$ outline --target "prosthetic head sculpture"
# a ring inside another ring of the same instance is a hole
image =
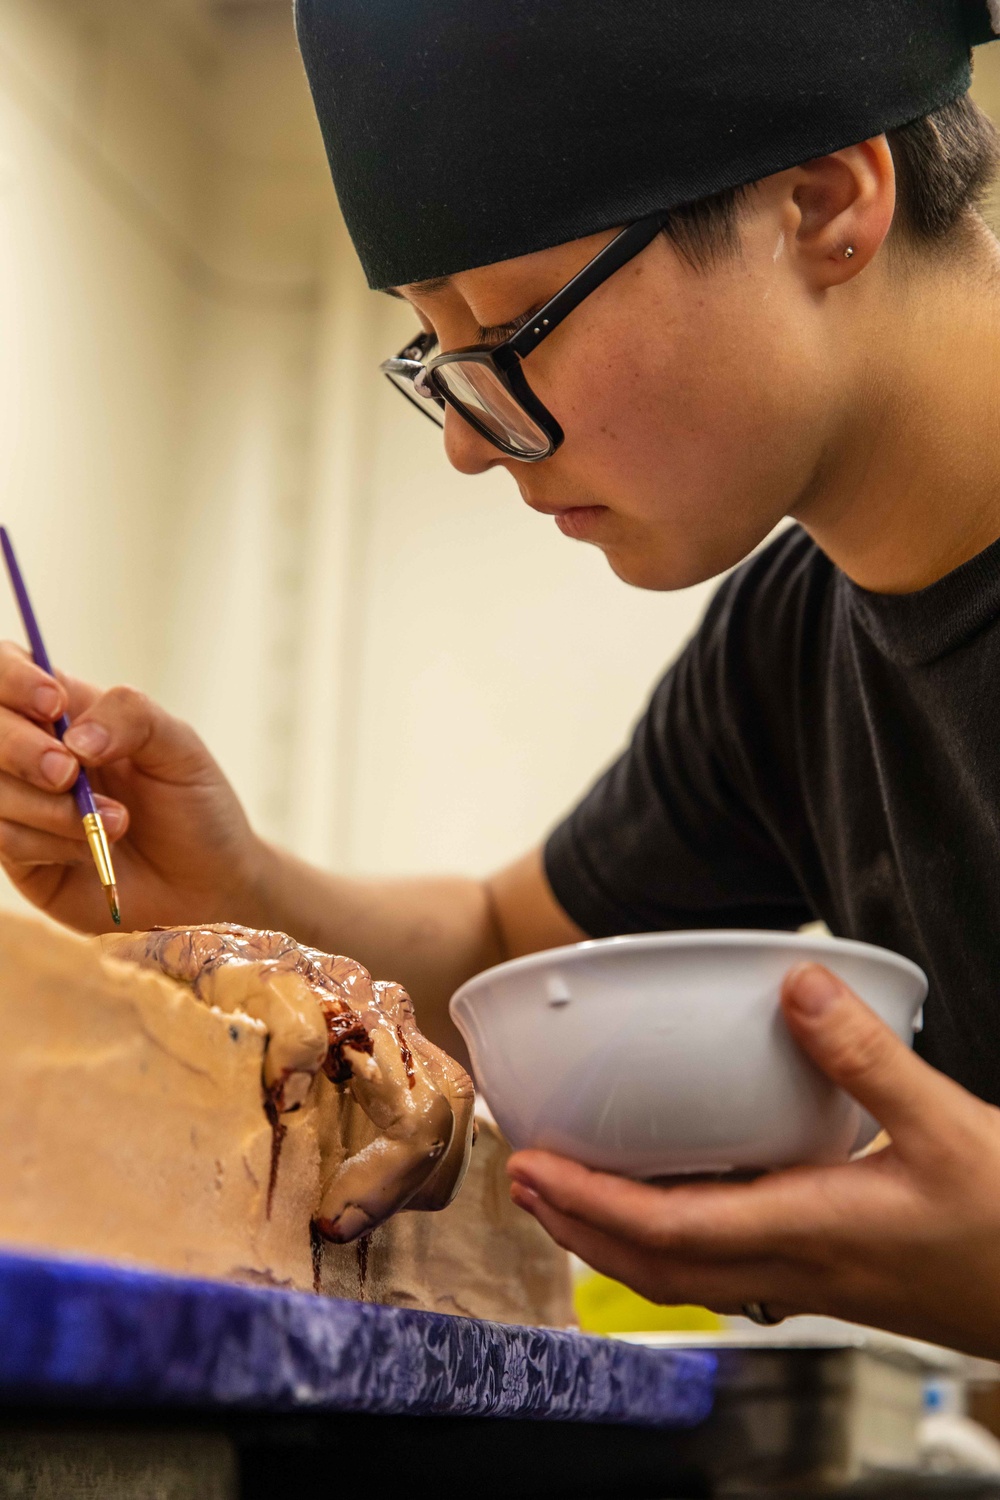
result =
[[[408,995],[398,985],[375,982],[359,963],[300,946],[285,934],[219,924],[198,928],[172,928],[104,936],[101,941],[106,953],[156,968],[191,987],[201,1000],[226,1012],[238,1011],[263,1022],[269,1030],[263,1081],[275,1128],[272,1186],[281,1140],[280,1115],[299,1109],[311,1087],[342,1088],[347,1106],[368,1118],[367,1139],[359,1150],[338,1161],[325,1184],[315,1223],[320,1235],[339,1242],[354,1240],[403,1208],[444,1209],[461,1186],[472,1142],[474,1090],[463,1069],[418,1032]]]
[[[599,0],[465,4],[460,0],[297,0],[299,36],[345,217],[371,285],[403,294],[441,351],[498,340],[494,325],[520,326],[628,223],[661,212],[665,231],[591,294],[523,361],[523,375],[566,434],[562,446],[536,464],[503,453],[448,407],[444,438],[451,463],[470,475],[499,464],[509,469],[528,505],[555,516],[566,534],[600,545],[617,573],[639,586],[673,589],[710,576],[743,557],[783,515],[794,514],[818,531],[850,463],[876,442],[865,409],[872,392],[890,388],[913,362],[905,341],[952,230],[975,242],[970,207],[996,156],[989,130],[964,98],[970,80],[970,46],[992,35],[986,0],[774,0],[751,7],[728,0],[610,8]],[[955,137],[979,136],[979,149],[943,169],[965,185],[935,232],[890,236],[908,122],[956,109]],[[715,201],[723,218],[697,210]]]

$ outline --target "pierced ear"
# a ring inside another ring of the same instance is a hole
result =
[[[890,149],[884,135],[806,163],[797,169],[792,197],[800,218],[795,237],[801,263],[818,291],[849,281],[872,260],[887,236],[895,208],[895,173]]]

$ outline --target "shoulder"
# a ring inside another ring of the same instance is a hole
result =
[[[801,527],[793,524],[752,555],[722,582],[706,612],[705,623],[754,625],[764,630],[767,635],[781,635],[791,627],[806,620],[826,605],[831,593],[836,571],[832,563]]]
[[[742,756],[748,740],[766,740],[787,730],[790,715],[799,711],[810,685],[826,680],[823,664],[830,648],[837,570],[802,528],[791,525],[762,547],[723,580],[712,598],[699,627],[682,656],[661,683],[653,700],[682,699],[689,705],[691,719],[726,743],[732,738]]]
[[[827,634],[837,569],[800,526],[789,526],[725,578],[711,600],[696,637],[699,655],[756,675],[753,668],[762,668],[768,673],[802,666],[821,649]]]

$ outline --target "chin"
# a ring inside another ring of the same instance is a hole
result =
[[[678,554],[669,557],[627,548],[606,548],[602,549],[612,570],[619,579],[633,587],[653,591],[674,591],[687,588],[716,576],[732,564],[727,561],[711,564]]]
[[[698,534],[695,527],[674,527],[668,533],[647,525],[633,535],[612,537],[601,545],[612,571],[623,581],[634,587],[652,591],[674,591],[688,588],[715,578],[741,563],[767,538],[781,513],[761,518],[759,524],[745,527],[741,532],[720,525],[718,534]]]

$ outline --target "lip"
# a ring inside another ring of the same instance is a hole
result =
[[[529,508],[542,515],[548,515],[558,518],[573,514],[605,512],[609,507],[601,505],[575,505],[563,506],[551,504],[531,498],[522,490],[522,498]]]
[[[593,535],[609,512],[607,506],[584,506],[552,511],[557,527],[563,535],[576,539],[586,539]]]

